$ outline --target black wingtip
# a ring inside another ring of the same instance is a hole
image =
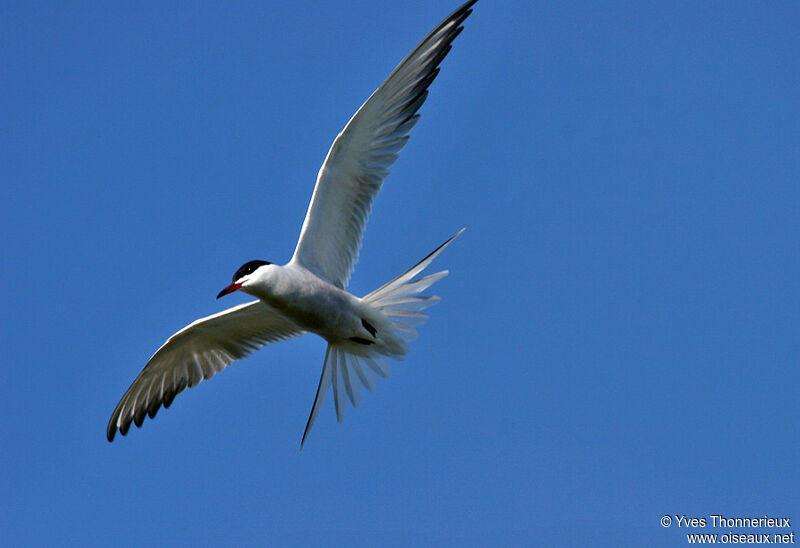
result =
[[[107,427],[106,435],[108,442],[113,442],[113,441],[118,430],[117,422],[118,420],[118,408],[112,415]]]
[[[472,7],[478,0],[469,0],[461,6],[454,11],[446,20],[459,19],[459,25],[473,12]]]

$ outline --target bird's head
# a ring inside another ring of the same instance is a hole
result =
[[[268,271],[273,265],[267,261],[259,260],[252,260],[241,266],[235,273],[232,278],[232,283],[226,287],[217,295],[217,300],[221,297],[237,290],[242,289],[246,292],[248,287],[266,276]]]

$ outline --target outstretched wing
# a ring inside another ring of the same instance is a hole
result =
[[[111,416],[107,430],[107,439],[112,442],[118,429],[125,436],[132,422],[141,427],[146,415],[154,418],[161,405],[169,407],[176,395],[188,387],[194,387],[203,380],[210,378],[233,362],[268,344],[289,338],[303,333],[295,324],[280,315],[266,304],[258,300],[236,306],[216,314],[197,320],[173,335],[160,347],[125,393]]]
[[[359,109],[335,140],[318,174],[315,188],[292,261],[298,263],[342,289],[346,286],[358,257],[365,225],[375,197],[419,117],[417,112],[427,97],[428,88],[438,74],[438,66],[450,50],[452,42],[462,29],[461,24],[471,12],[471,6],[478,0],[470,0],[448,17],[424,38]]]

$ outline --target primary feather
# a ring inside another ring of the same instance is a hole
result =
[[[268,344],[302,334],[303,330],[261,301],[255,300],[195,321],[170,337],[155,353],[125,393],[112,414],[107,429],[107,439],[112,442],[117,431],[126,434],[132,422],[140,427],[146,415],[153,418],[161,406],[169,407],[176,395],[210,378],[233,362]]]
[[[428,96],[428,88],[439,72],[438,66],[450,50],[452,42],[463,29],[460,25],[469,15],[476,0],[471,0],[455,11],[427,35],[420,43],[394,70],[386,80],[359,109],[335,140],[318,174],[316,184],[292,260],[301,264],[319,276],[340,288],[346,287],[358,257],[366,221],[375,197],[419,118],[418,111]]]

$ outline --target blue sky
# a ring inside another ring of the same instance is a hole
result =
[[[213,300],[247,259],[289,260],[320,165],[337,131],[414,45],[457,4],[438,0],[419,6],[403,2],[180,3],[3,3],[0,7],[0,220],[3,230],[3,350],[0,544],[6,546],[277,545],[684,545],[685,529],[659,525],[661,515],[789,516],[799,522],[800,260],[800,8],[794,2],[479,2],[444,64],[410,140],[376,201],[350,290],[363,295],[413,264],[464,225],[468,229],[435,263],[452,273],[435,287],[441,298],[406,360],[338,426],[330,397],[301,454],[297,450],[322,366],[324,343],[313,336],[269,347],[177,398],[169,410],[110,445],[103,436],[111,410],[147,359],[168,336],[192,320],[245,300],[245,295]]]

